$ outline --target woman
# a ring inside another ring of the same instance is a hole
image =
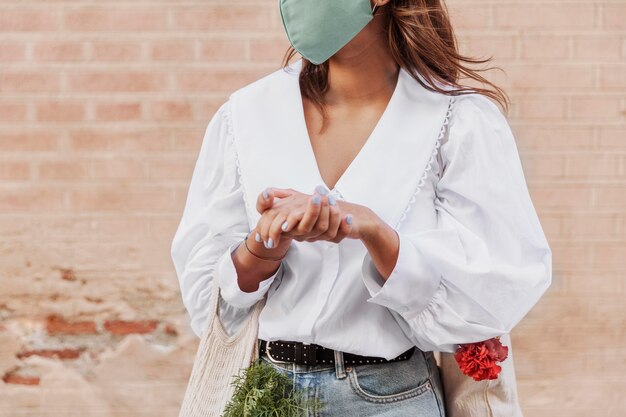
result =
[[[445,416],[443,392],[433,352],[453,352],[459,344],[479,341],[507,334],[539,299],[551,283],[551,252],[528,193],[513,135],[503,115],[488,97],[506,104],[506,95],[464,64],[482,62],[459,56],[444,4],[435,0],[280,0],[281,17],[290,42],[303,58],[289,65],[294,49],[286,56],[284,67],[234,92],[209,122],[191,181],[184,213],[172,244],[172,255],[192,329],[200,337],[208,319],[207,306],[211,280],[219,279],[221,320],[232,335],[258,299],[268,297],[259,319],[259,358],[293,378],[294,386],[325,403],[324,416]],[[457,83],[461,74],[491,87],[470,89]]]

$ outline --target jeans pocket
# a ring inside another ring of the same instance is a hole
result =
[[[431,391],[433,387],[423,355],[421,351],[416,350],[410,360],[377,364],[368,364],[351,366],[348,371],[348,377],[351,388],[358,396],[368,401],[376,403],[386,403],[398,401],[418,396]]]

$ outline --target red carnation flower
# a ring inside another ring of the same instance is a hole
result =
[[[506,359],[508,355],[508,347],[502,345],[498,337],[484,341],[460,345],[454,356],[462,372],[477,381],[488,379],[496,379],[502,368],[495,362],[500,362]]]

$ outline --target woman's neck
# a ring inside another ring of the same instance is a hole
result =
[[[380,100],[387,101],[393,92],[398,76],[399,67],[391,55],[386,40],[370,36],[367,42],[360,42],[356,45],[350,45],[349,49],[345,48],[329,59],[329,72],[328,76],[329,88],[326,94],[326,100],[328,105],[364,105],[374,103]]]

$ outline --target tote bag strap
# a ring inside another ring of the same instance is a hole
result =
[[[209,317],[207,330],[211,329],[220,339],[224,344],[229,345],[233,344],[243,337],[244,335],[248,333],[250,326],[258,327],[258,317],[265,304],[267,297],[267,293],[258,301],[257,301],[252,310],[246,318],[244,323],[234,334],[230,335],[228,333],[225,329],[220,318],[219,312],[220,295],[219,279],[215,275],[212,281],[212,290],[210,300]]]

